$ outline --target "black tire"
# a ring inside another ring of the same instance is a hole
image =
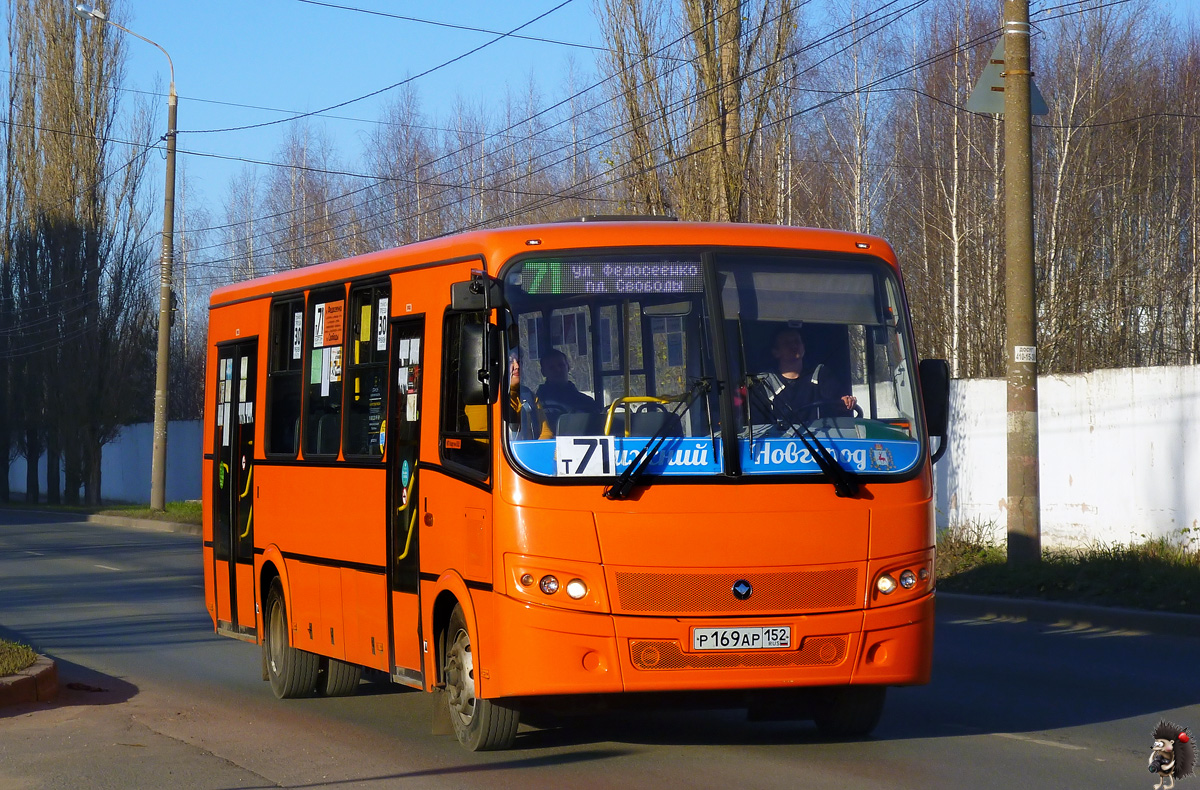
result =
[[[822,736],[832,739],[861,738],[870,735],[880,720],[886,697],[887,686],[846,686],[826,690],[818,704],[814,721]]]
[[[477,698],[475,691],[475,669],[469,633],[461,607],[456,606],[451,615],[445,636],[442,660],[442,673],[449,716],[456,736],[460,743],[470,751],[484,751],[506,749],[512,747],[519,725],[519,709],[509,701]]]
[[[317,691],[321,696],[332,697],[349,696],[355,694],[362,676],[362,666],[336,659],[329,658],[320,660],[321,670],[317,685]]]
[[[316,686],[320,665],[319,657],[315,654],[292,647],[289,640],[290,627],[280,581],[277,577],[272,580],[267,599],[264,633],[264,648],[270,684],[276,697],[282,699],[311,696]]]

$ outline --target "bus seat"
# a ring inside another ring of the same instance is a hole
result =
[[[569,412],[561,415],[555,428],[555,435],[570,436],[595,436],[603,434],[604,428],[605,414],[582,412]]]
[[[682,426],[678,415],[660,411],[639,411],[632,415],[630,421],[630,436],[653,436],[661,430],[664,436],[683,436]]]
[[[338,452],[340,425],[339,415],[335,413],[326,413],[319,418],[317,429],[317,453],[323,455],[333,455]]]

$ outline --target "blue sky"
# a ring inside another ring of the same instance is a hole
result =
[[[162,45],[173,57],[180,100],[179,127],[181,131],[218,129],[279,120],[294,112],[312,112],[386,87],[463,54],[497,37],[491,34],[454,29],[328,7],[300,0],[123,0],[126,26]],[[414,82],[430,120],[445,122],[457,97],[500,113],[506,88],[521,93],[533,75],[546,105],[565,96],[568,60],[573,57],[582,85],[593,82],[595,53],[583,48],[506,38]],[[558,0],[511,0],[505,3],[462,0],[440,4],[402,0],[326,0],[332,4],[505,32],[550,11],[545,17],[521,30],[520,34],[594,46],[602,44],[590,0]],[[347,120],[322,116],[311,121],[331,135],[347,168],[357,170],[366,135],[397,91],[393,90],[330,112]],[[179,135],[179,149],[259,160],[272,160],[285,137],[287,123],[252,130]],[[239,162],[189,156],[180,159],[196,197],[219,215],[230,178],[243,167]],[[168,78],[165,58],[151,46],[129,38],[126,88],[165,93]],[[1200,0],[1158,0],[1182,18],[1200,11]],[[165,109],[159,112],[159,125],[165,128]],[[161,174],[154,174],[152,183],[160,189]],[[150,97],[162,109],[166,98]],[[283,110],[253,109],[231,103]]]
[[[330,8],[295,0],[126,0],[127,27],[163,46],[174,59],[179,106],[179,148],[261,160],[273,158],[286,134],[287,123],[246,131],[196,134],[186,130],[210,130],[278,120],[296,112],[311,112],[384,88],[486,44],[498,36]],[[593,75],[594,51],[582,48],[506,38],[414,82],[429,116],[448,115],[456,95],[498,112],[507,86],[519,93],[533,74],[544,98],[563,96],[568,59],[573,57],[583,80]],[[564,0],[517,0],[505,3],[459,0],[448,4],[379,0],[329,0],[335,4],[497,31],[509,31],[560,5]],[[351,120],[317,116],[311,123],[326,130],[333,138],[350,170],[356,167],[366,135],[398,91],[391,90],[330,112]],[[572,0],[519,33],[594,46],[599,40],[590,0]],[[164,92],[168,81],[166,59],[150,45],[128,38],[126,88]],[[186,156],[187,175],[203,200],[223,202],[229,178],[243,166],[238,163]],[[282,112],[229,105],[235,104],[286,110]],[[161,110],[160,123],[165,129],[165,108]],[[151,99],[164,108],[165,98]]]

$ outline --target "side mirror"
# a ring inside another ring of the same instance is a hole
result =
[[[463,405],[481,405],[493,403],[497,396],[502,375],[501,339],[499,330],[491,323],[463,323],[459,347],[461,355],[458,366],[459,386]]]
[[[950,374],[947,361],[939,359],[926,359],[919,362],[919,370],[927,428],[930,437],[940,437],[938,448],[931,459],[935,464],[948,448],[948,423]]]
[[[503,307],[504,303],[502,286],[498,281],[486,278],[482,274],[478,274],[470,280],[451,284],[451,309],[455,311],[474,312]],[[485,281],[487,285],[486,302],[485,299]]]

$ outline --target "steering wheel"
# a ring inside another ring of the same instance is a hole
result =
[[[796,410],[800,414],[802,415],[810,410],[815,410],[824,407],[832,407],[843,411],[847,408],[841,399],[832,399],[812,402]],[[864,419],[864,412],[860,405],[856,403],[850,411],[855,418],[860,419]]]

